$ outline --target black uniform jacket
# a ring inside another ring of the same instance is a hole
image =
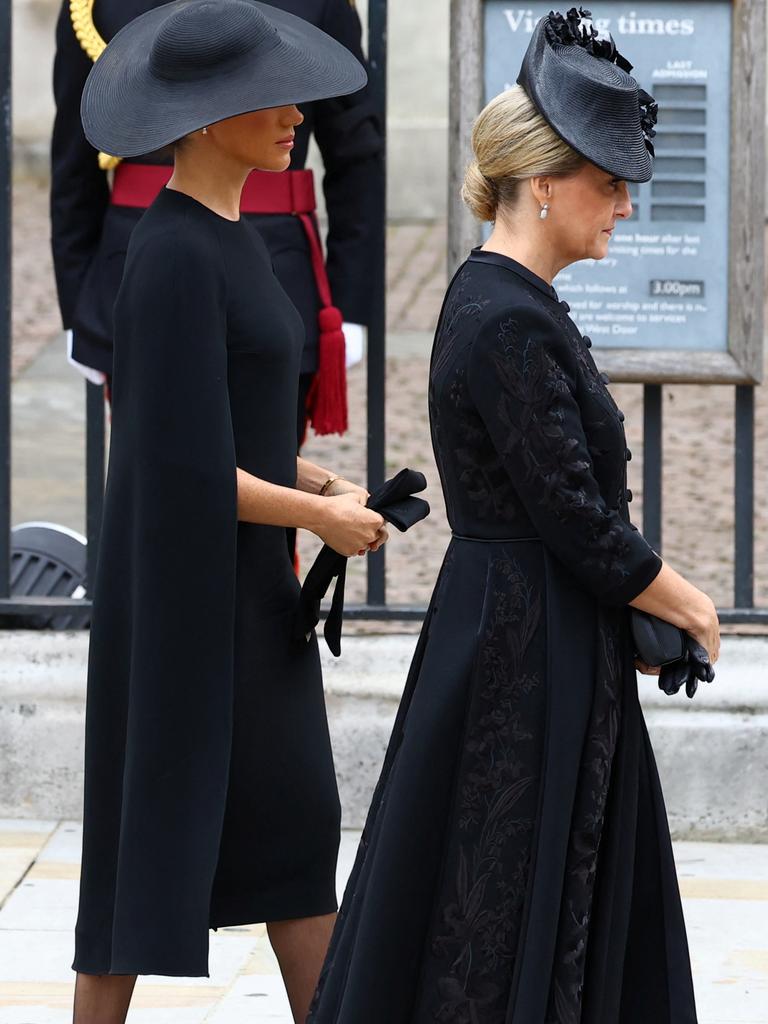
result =
[[[92,61],[78,43],[71,24],[68,0],[64,0],[58,21],[54,81],[56,116],[53,130],[51,208],[53,259],[63,326],[74,331],[74,358],[107,373],[112,371],[112,313],[131,232],[143,210],[110,206],[108,175],[98,167],[97,154],[85,138],[80,121],[80,98]],[[347,322],[368,324],[370,315],[370,276],[383,244],[383,135],[367,88],[354,95],[302,105],[305,122],[297,128],[291,168],[304,168],[310,137],[313,133],[325,163],[323,186],[328,213],[327,266],[333,297]],[[277,276],[302,315],[307,333],[301,372],[316,370],[318,298],[305,235],[298,219],[289,215],[251,215],[270,251]],[[280,0],[273,5],[301,17],[323,29],[362,59],[360,20],[350,0]],[[95,27],[106,41],[130,20],[160,4],[150,0],[96,0],[93,13]],[[170,148],[135,161],[172,163]]]

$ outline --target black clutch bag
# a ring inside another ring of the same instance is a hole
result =
[[[639,659],[650,667],[664,666],[683,658],[686,648],[682,630],[659,618],[632,607],[630,613],[631,628],[636,654]]]

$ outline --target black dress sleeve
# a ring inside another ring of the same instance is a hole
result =
[[[662,566],[660,558],[637,531],[603,497],[593,469],[576,394],[578,371],[570,341],[543,315],[526,307],[509,311],[484,323],[470,350],[468,365],[468,385],[470,394],[531,521],[547,547],[595,597],[608,604],[626,605],[650,584]],[[624,446],[615,453],[623,468]]]
[[[231,518],[235,478],[234,446],[227,382],[226,284],[220,247],[215,236],[206,239],[170,231],[164,236],[156,236],[128,257],[124,282],[116,307],[115,418],[123,418],[124,407],[131,421],[130,438],[141,474],[140,487],[152,498],[152,518],[156,521],[167,514],[169,529],[178,534],[180,513],[188,513],[217,532]]]
[[[164,941],[162,918],[170,904],[183,910],[182,926],[189,933],[188,972],[206,973],[210,888],[218,858],[230,759],[233,687],[237,521],[235,457],[227,385],[224,280],[216,246],[184,232],[176,221],[157,227],[149,239],[141,222],[132,237],[116,311],[113,426],[89,657],[87,763],[100,769],[85,772],[89,827],[84,840],[83,886],[102,910],[81,942],[82,951],[111,949],[110,961],[97,972],[148,973],[148,962],[163,973],[179,973],[177,958]]]
[[[53,90],[56,108],[51,147],[51,182],[50,201],[52,253],[59,303],[64,328],[70,328],[80,287],[89,264],[96,252],[109,199],[109,189],[105,172],[99,168],[97,151],[86,141],[80,119],[80,99],[92,62],[78,42],[70,20],[68,0],[64,0],[59,15],[56,32],[56,51],[53,73]]]
[[[333,297],[347,322],[366,324],[370,321],[370,282],[383,242],[384,207],[384,147],[383,132],[368,87],[354,94],[316,103],[314,134],[324,162],[323,186],[328,216],[327,269]],[[363,63],[360,20],[349,0],[327,0],[320,27],[344,45]]]

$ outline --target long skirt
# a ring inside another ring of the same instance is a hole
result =
[[[666,815],[654,759],[640,708],[626,610],[602,607],[536,541],[481,543],[453,538],[424,625],[310,1017],[312,1024],[681,1024],[696,1024],[688,949]]]

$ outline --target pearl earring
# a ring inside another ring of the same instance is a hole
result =
[[[208,131],[208,129],[207,127],[203,127],[202,132],[203,135],[207,135]]]
[[[549,208],[549,204],[545,203],[542,207],[540,211],[540,219],[545,220],[548,216]]]

